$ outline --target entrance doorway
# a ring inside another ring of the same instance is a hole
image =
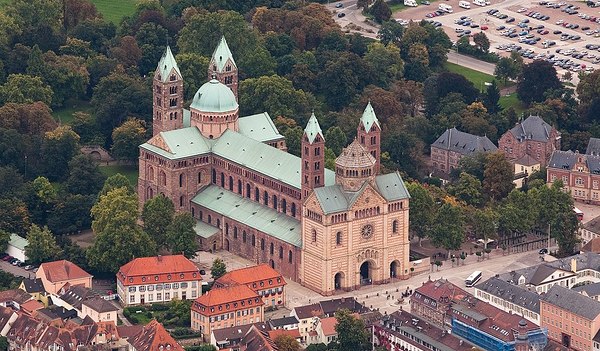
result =
[[[229,251],[229,240],[227,239],[226,238],[224,242],[225,250],[228,251]]]
[[[340,272],[339,272],[335,275],[334,280],[334,286],[335,290],[341,290],[344,286],[344,273]]]
[[[371,284],[372,282],[372,272],[373,266],[371,262],[369,261],[365,261],[360,267],[360,281],[361,285]]]
[[[398,261],[393,261],[390,265],[390,278],[396,278],[397,276],[398,265]]]

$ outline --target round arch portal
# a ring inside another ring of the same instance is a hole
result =
[[[361,285],[365,285],[372,284],[373,280],[373,276],[375,267],[375,263],[371,260],[367,260],[362,263],[359,270],[360,274],[360,283]]]
[[[339,272],[335,274],[334,279],[334,289],[336,290],[340,290],[344,288],[345,286],[345,276],[343,272]]]

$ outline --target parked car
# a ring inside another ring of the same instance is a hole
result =
[[[34,268],[34,266],[32,265],[27,265],[23,267],[25,270],[30,270]]]
[[[201,269],[200,272],[201,275],[206,275],[206,271],[203,269]]]
[[[342,13],[338,13],[337,17],[340,18],[345,17],[345,13],[341,12]]]
[[[341,3],[336,4],[335,7],[338,8],[342,8],[343,7],[343,3],[339,2]]]
[[[539,250],[539,254],[548,254],[548,250],[547,248],[543,248]]]

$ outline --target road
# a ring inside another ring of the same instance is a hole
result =
[[[494,75],[495,68],[495,64],[479,60],[469,56],[459,54],[453,51],[450,51],[447,56],[448,58],[448,62],[457,64],[461,66],[475,70],[487,74]]]

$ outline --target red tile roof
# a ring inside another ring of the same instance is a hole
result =
[[[278,336],[283,335],[288,335],[296,339],[300,338],[301,336],[298,329],[284,330],[286,329],[276,329],[278,330],[273,330],[267,331],[268,335],[271,340],[275,340]]]
[[[257,289],[284,286],[286,283],[282,275],[267,264],[262,264],[260,265],[234,270],[225,274],[215,282],[216,286],[224,286],[238,284],[245,284],[255,289]],[[264,286],[260,287],[259,283],[264,281]],[[267,283],[271,280],[271,284]],[[255,283],[258,285],[251,285]]]
[[[36,300],[30,300],[20,305],[21,309],[25,312],[27,313],[31,313],[34,311],[41,309],[45,307],[43,304]]]
[[[337,333],[335,329],[335,327],[337,324],[337,319],[334,317],[328,317],[320,320],[321,326],[322,331],[323,329],[323,334],[327,336],[336,335]]]
[[[186,281],[197,280],[201,280],[199,269],[194,263],[182,255],[169,255],[165,256],[157,256],[137,258],[122,266],[116,276],[125,286],[152,283],[164,283]]]
[[[234,311],[240,309],[246,309],[253,306],[260,306],[264,304],[262,300],[257,293],[245,285],[237,285],[221,288],[213,288],[205,294],[196,299],[194,304],[192,306],[193,309],[201,314],[206,315],[220,314],[226,311]]]
[[[150,323],[143,327],[143,329],[137,334],[131,337],[128,341],[136,350],[153,351],[162,351],[166,350],[175,351],[184,351],[183,347],[176,342],[160,323],[153,319]]]
[[[435,301],[440,301],[441,298],[448,297],[450,301],[455,300],[460,300],[467,296],[472,296],[467,292],[455,285],[444,279],[440,279],[435,281],[429,281],[425,282],[422,286],[416,289],[415,292],[425,296]]]
[[[39,270],[43,270],[47,280],[54,283],[58,282],[85,278],[92,277],[92,275],[88,273],[75,264],[69,261],[64,260],[42,263]]]

